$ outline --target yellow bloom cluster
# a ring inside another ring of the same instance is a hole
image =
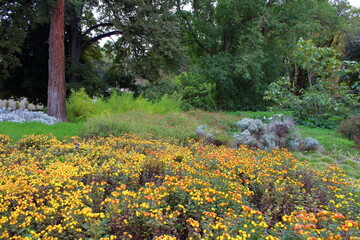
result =
[[[359,226],[360,216],[360,189],[358,181],[346,178],[336,166],[331,166],[327,171],[317,172],[308,168],[306,164],[298,161],[286,150],[275,150],[271,152],[255,151],[243,147],[235,150],[225,147],[217,147],[191,141],[182,146],[164,141],[147,139],[132,135],[117,137],[86,139],[74,137],[59,141],[49,136],[29,135],[11,146],[8,136],[0,136],[0,239],[167,239],[282,239],[356,239],[360,234]]]

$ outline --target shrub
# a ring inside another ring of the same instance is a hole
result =
[[[28,111],[27,109],[23,110],[18,110],[20,109],[14,110],[9,109],[11,108],[0,108],[0,122],[13,122],[18,123],[31,122],[35,121],[36,122],[40,122],[49,125],[53,125],[57,123],[59,121],[54,117],[48,116],[48,115],[42,112],[32,111]]]
[[[83,121],[91,117],[100,113],[101,109],[96,106],[100,104],[95,102],[94,102],[87,93],[86,93],[84,88],[83,88],[78,91],[72,91],[70,96],[67,100],[66,105],[68,121],[75,122]],[[97,100],[101,102],[101,99]]]
[[[169,95],[165,95],[157,101],[152,102],[142,96],[134,97],[133,93],[124,93],[120,94],[116,91],[112,91],[110,96],[108,98],[98,97],[92,99],[85,91],[84,89],[77,91],[73,91],[67,101],[67,112],[69,121],[78,122],[100,115],[106,115],[131,111],[142,111],[153,114],[164,114],[170,112],[180,112],[181,98],[178,94]]]
[[[247,147],[267,150],[271,150],[275,148],[287,148],[293,150],[310,151],[323,149],[315,139],[309,137],[304,141],[301,137],[298,131],[295,127],[294,120],[290,117],[283,117],[282,120],[275,118],[271,122],[267,124],[258,119],[245,118],[240,121],[236,123],[238,130],[233,136],[233,143],[236,145],[246,145]]]
[[[347,119],[342,121],[338,129],[338,130],[343,136],[352,140],[360,147],[360,115],[354,115]]]
[[[271,100],[274,104],[270,109],[272,111],[287,110],[292,112],[297,121],[302,124],[327,128],[335,128],[340,122],[344,118],[356,112],[359,107],[359,97],[353,93],[351,88],[341,81],[344,76],[359,70],[359,64],[355,62],[339,61],[339,55],[331,48],[318,48],[310,41],[305,41],[301,39],[298,43],[298,48],[293,55],[296,63],[301,69],[307,73],[308,86],[301,89],[294,84],[297,82],[289,77],[284,77],[270,84],[265,97],[267,100]]]

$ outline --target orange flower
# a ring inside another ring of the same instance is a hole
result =
[[[316,225],[312,224],[306,224],[305,227],[305,229],[316,229]]]
[[[297,233],[301,235],[305,233],[304,232],[303,230],[298,230]]]
[[[346,225],[340,225],[340,227],[343,231],[347,231],[346,232],[350,230],[350,228]]]
[[[334,218],[337,219],[345,219],[344,215],[340,213],[339,214],[338,212],[334,214]]]
[[[349,227],[349,228],[356,227],[358,226],[357,222],[356,222],[352,220],[346,220],[345,223],[345,225]]]
[[[297,224],[299,223],[295,224],[295,226],[293,228],[294,231],[304,228],[305,227],[301,224]]]

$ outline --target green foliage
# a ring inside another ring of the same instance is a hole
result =
[[[85,91],[85,89],[80,89],[79,91],[75,91],[73,90],[71,94],[67,100],[66,106],[68,119],[72,122],[77,122],[82,121],[90,117],[95,115],[100,114],[101,108],[98,107],[102,104],[102,100],[100,98],[98,101],[94,102],[93,101]]]
[[[296,41],[300,38],[314,39],[317,45],[322,46],[336,45],[343,34],[343,29],[356,29],[356,18],[350,22],[352,16],[349,12],[349,5],[343,2],[315,1],[311,0],[295,1],[269,1],[265,4],[262,0],[246,1],[238,1],[226,0],[219,2],[199,0],[188,2],[193,7],[193,11],[181,10],[180,5],[178,13],[182,21],[184,43],[188,54],[192,58],[195,67],[190,71],[201,75],[206,84],[210,84],[215,87],[214,96],[214,101],[218,109],[225,110],[265,110],[269,103],[263,99],[264,93],[268,85],[285,72],[293,72],[290,54],[296,47]]]
[[[46,103],[47,97],[47,92],[48,70],[47,66],[48,62],[48,49],[47,42],[49,35],[49,25],[47,24],[38,25],[28,30],[21,49],[21,54],[17,56],[20,64],[19,66],[14,66],[8,70],[9,76],[7,77],[1,77],[0,90],[0,98],[10,98],[11,96],[22,97],[27,97],[32,102],[37,102]]]
[[[305,89],[297,89],[293,82],[288,78],[282,78],[276,82],[270,84],[268,91],[266,91],[266,99],[273,101],[275,105],[269,109],[274,111],[285,110],[292,111],[299,122],[311,126],[318,126],[328,128],[334,128],[344,118],[357,111],[359,104],[359,96],[352,93],[351,88],[344,83],[340,81],[340,77],[357,70],[357,63],[342,62],[337,59],[338,56],[335,50],[330,48],[316,48],[311,41],[299,40],[298,48],[294,54],[297,64],[301,67],[305,68],[308,74],[307,78],[310,85]]]
[[[217,112],[218,108],[216,102],[216,88],[215,83],[210,83],[206,80],[204,76],[198,73],[185,72],[175,77],[164,78],[157,80],[156,83],[145,87],[146,96],[153,100],[159,99],[163,96],[167,94],[175,94],[180,97],[181,96],[183,109],[199,109],[208,110],[212,111]]]
[[[122,113],[113,114],[106,116],[100,116],[90,119],[84,123],[84,128],[80,135],[83,137],[91,137],[100,136],[104,137],[112,135],[117,136],[127,133],[139,134],[142,136],[158,138],[174,138],[182,141],[188,138],[195,138],[196,120],[194,123],[194,119],[188,119],[185,114],[179,113],[168,113],[164,115],[155,115],[149,114],[139,111],[130,111]]]
[[[216,98],[216,84],[208,82],[202,75],[194,73],[188,73],[186,72],[176,78],[176,81],[180,84],[181,88],[180,92],[182,96],[183,101],[191,108],[197,108],[201,109],[210,110],[216,112],[218,108],[215,102]]]
[[[338,129],[339,132],[345,137],[352,140],[360,147],[360,115],[356,115],[349,117],[349,118],[342,121]]]
[[[69,121],[76,122],[82,121],[98,115],[105,115],[126,112],[135,110],[142,111],[147,113],[162,114],[169,112],[179,112],[181,105],[181,97],[176,94],[170,95],[164,94],[158,101],[152,102],[141,96],[134,98],[133,93],[124,93],[120,94],[114,90],[108,98],[99,97],[91,99],[84,89],[77,91],[73,91],[67,101],[67,113]]]
[[[170,112],[163,115],[147,114],[142,111],[134,111],[126,112],[104,116],[100,116],[90,119],[84,123],[84,128],[80,135],[84,137],[91,137],[100,136],[104,137],[112,135],[117,136],[126,133],[132,133],[139,134],[142,136],[155,138],[159,139],[166,138],[176,139],[181,142],[189,138],[196,138],[196,128],[201,125],[208,125],[219,138],[226,144],[229,142],[229,137],[228,133],[233,131],[236,126],[236,121],[240,119],[239,117],[235,117],[223,114],[213,113],[196,110],[185,113],[178,113]]]

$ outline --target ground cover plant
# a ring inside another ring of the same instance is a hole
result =
[[[304,163],[298,161],[287,150],[255,151],[244,148],[234,149],[205,145],[200,142],[189,141],[185,147],[158,140],[151,140],[132,135],[84,140],[75,136],[61,141],[49,136],[29,135],[11,146],[9,137],[2,135],[0,143],[0,191],[1,195],[0,210],[0,238],[7,239],[224,239],[354,239],[360,235],[359,225],[360,217],[360,190],[359,181],[348,179],[338,167],[330,165],[326,171],[312,170]]]

